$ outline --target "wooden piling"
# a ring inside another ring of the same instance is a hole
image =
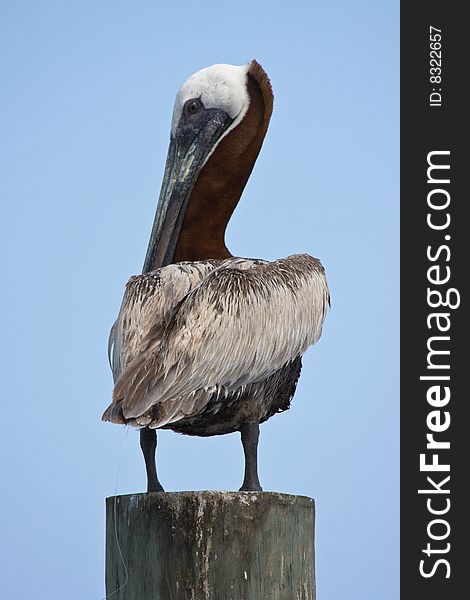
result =
[[[267,492],[168,492],[108,497],[106,503],[106,592],[115,600],[315,600],[314,550],[314,501],[306,497]],[[120,545],[116,544],[116,532]]]

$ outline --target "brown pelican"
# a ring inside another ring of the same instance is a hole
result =
[[[269,77],[255,60],[244,66],[214,65],[192,75],[179,90],[174,107],[169,148],[161,191],[142,274],[129,279],[118,317],[110,333],[110,360],[115,383],[112,402],[103,415],[103,420],[140,427],[141,443],[147,470],[148,491],[163,491],[157,477],[155,458],[157,428],[168,428],[187,435],[208,436],[240,431],[245,457],[245,474],[241,490],[261,490],[257,469],[257,450],[260,424],[274,414],[288,409],[300,374],[302,353],[319,339],[329,302],[329,293],[321,262],[307,255],[296,255],[273,262],[233,257],[224,243],[225,229],[250,175],[264,139],[272,112],[273,96]]]

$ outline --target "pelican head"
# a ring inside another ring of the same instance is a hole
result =
[[[196,182],[202,170],[223,140],[240,125],[249,111],[251,99],[249,85],[250,73],[261,70],[269,84],[269,80],[256,61],[240,66],[217,64],[203,69],[190,76],[177,93],[173,113],[170,140],[164,175],[151,236],[144,264],[144,272],[172,263],[189,201]]]

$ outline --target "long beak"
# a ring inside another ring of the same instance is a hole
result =
[[[144,273],[172,263],[183,221],[186,208],[196,181],[203,166],[223,133],[232,121],[225,112],[216,110],[212,113],[198,133],[193,127],[183,127],[171,138],[167,158],[163,180],[149,243],[143,268]]]

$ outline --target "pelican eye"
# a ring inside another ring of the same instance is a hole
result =
[[[204,107],[200,99],[197,98],[193,99],[187,100],[184,106],[184,114],[189,117],[193,116],[199,113]]]

